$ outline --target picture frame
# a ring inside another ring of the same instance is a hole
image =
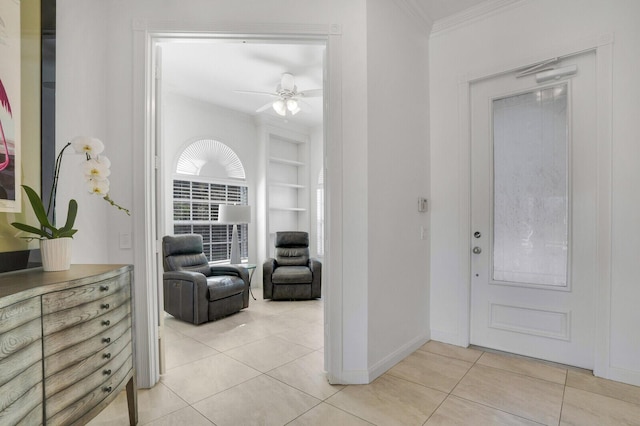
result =
[[[0,59],[0,113],[0,212],[9,212],[20,213],[22,207],[20,186],[22,173],[21,140],[21,3],[17,0],[0,0]]]

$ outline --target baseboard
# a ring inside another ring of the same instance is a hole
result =
[[[330,384],[335,385],[349,385],[366,384],[370,383],[369,380],[369,374],[367,370],[349,370],[345,371],[341,371],[339,376],[332,376],[327,373],[327,378]]]
[[[629,370],[617,367],[609,367],[607,372],[607,376],[604,378],[636,386],[640,386],[640,371]]]
[[[458,346],[464,346],[460,340],[458,333],[453,333],[435,329],[431,329],[431,339],[439,342],[444,343],[450,344]]]
[[[423,345],[430,339],[427,333],[414,339],[401,347],[383,359],[367,370],[342,370],[338,376],[331,376],[327,374],[328,381],[332,384],[348,385],[361,384],[368,384],[387,371]]]
[[[376,379],[415,351],[429,341],[429,334],[425,334],[415,338],[375,364],[369,369],[368,382],[369,383]]]

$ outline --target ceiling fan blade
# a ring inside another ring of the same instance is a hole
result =
[[[310,89],[312,90],[307,90],[300,92],[298,92],[298,95],[304,97],[315,97],[322,96],[324,90],[320,89]]]
[[[262,112],[272,107],[272,102],[270,102],[265,104],[256,110],[257,114],[258,113]]]
[[[238,90],[234,90],[234,92],[239,93],[245,94],[260,95],[264,95],[274,97],[279,97],[279,95],[275,93],[265,92],[252,91]]]

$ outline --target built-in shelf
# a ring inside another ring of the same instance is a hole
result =
[[[269,258],[273,256],[275,233],[281,231],[304,231],[309,232],[309,170],[308,166],[309,156],[309,144],[308,135],[289,131],[282,129],[270,128],[266,136],[266,151],[265,160],[267,189],[266,187],[267,217],[266,231],[267,251]]]
[[[296,184],[281,182],[270,182],[269,185],[272,186],[288,188],[301,189],[305,188],[305,185]]]
[[[270,206],[269,208],[270,210],[279,211],[285,211],[300,212],[304,212],[308,210],[306,208],[292,207],[286,207]]]
[[[270,156],[269,161],[276,163],[294,166],[303,166],[306,164],[303,162],[297,161],[284,158],[275,157],[271,157]]]

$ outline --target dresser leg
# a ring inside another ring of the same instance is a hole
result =
[[[138,421],[137,393],[136,378],[136,374],[134,369],[132,378],[128,382],[126,386],[127,399],[130,425],[133,426],[137,425]]]

